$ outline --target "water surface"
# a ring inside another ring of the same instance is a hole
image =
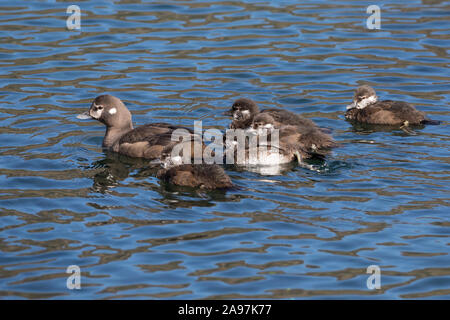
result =
[[[67,3],[51,1],[0,1],[0,296],[4,299],[165,299],[248,298],[289,299],[318,298],[399,299],[450,298],[449,228],[450,118],[449,27],[450,3],[446,1],[236,1],[81,1],[81,30],[66,30]],[[251,97],[262,107],[287,108],[331,129],[339,145],[325,162],[311,167],[297,165],[274,177],[229,167],[225,169],[239,189],[226,192],[200,192],[161,184],[145,161],[106,153],[100,148],[105,128],[95,121],[79,121],[74,115],[86,111],[95,95],[110,93],[122,99],[133,113],[136,126],[157,120],[192,127],[194,120],[203,120],[203,128],[225,129],[231,120],[222,114],[237,97]],[[344,120],[345,105],[349,104],[355,88],[361,84],[371,84],[382,98],[408,101],[443,124],[415,129],[415,136],[402,131],[354,126]],[[381,9],[381,30],[366,29],[366,7],[377,3]],[[81,269],[81,290],[68,290],[66,267],[77,264]],[[366,268],[372,264],[381,268],[381,289],[368,290]]]

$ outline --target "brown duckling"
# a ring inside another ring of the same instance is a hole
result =
[[[318,157],[323,158],[329,150],[336,145],[331,136],[320,130],[316,125],[310,126],[280,125],[269,113],[260,113],[254,117],[252,124],[251,132],[253,132],[259,136],[266,134],[271,134],[272,131],[278,129],[279,139],[279,147],[285,155],[285,157],[290,158],[292,161],[296,156],[299,161],[303,159]]]
[[[231,180],[222,167],[215,164],[199,164],[197,165],[187,164],[177,166],[167,169],[162,169],[158,171],[157,176],[159,178],[166,182],[181,186],[206,189],[210,190],[215,189],[226,189],[234,187]]]
[[[348,105],[345,116],[347,120],[370,124],[389,125],[406,127],[410,125],[439,124],[439,121],[431,120],[427,118],[424,112],[418,110],[412,105],[406,102],[400,101],[394,101],[388,100],[380,101],[377,96],[374,89],[367,85],[363,85],[358,87],[354,95],[352,104]]]
[[[266,109],[259,111],[257,104],[253,100],[245,98],[240,98],[234,102],[230,110],[225,113],[225,114],[233,116],[233,120],[230,126],[231,129],[246,129],[250,128],[255,116],[260,113],[265,113],[270,115],[275,121],[274,125],[278,127],[282,125],[294,125],[311,127],[312,126],[316,126],[313,121],[305,118],[299,115],[289,111],[280,109]]]

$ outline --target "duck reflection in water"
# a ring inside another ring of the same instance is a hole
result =
[[[159,193],[162,197],[159,199],[152,199],[173,207],[188,207],[197,206],[208,207],[216,205],[212,201],[233,201],[233,199],[239,200],[240,196],[236,194],[228,195],[220,189],[210,190],[207,188],[194,188],[187,186],[182,186],[176,185],[165,179],[159,163],[151,164],[147,159],[129,157],[110,151],[105,151],[105,157],[92,163],[89,168],[97,171],[93,177],[93,182],[92,191],[98,193],[107,194],[112,193],[115,188],[123,186],[128,188],[133,187],[132,184]],[[122,183],[130,177],[135,181],[128,183]],[[231,189],[237,189],[238,187],[234,185]]]

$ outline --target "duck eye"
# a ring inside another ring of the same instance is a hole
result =
[[[102,107],[101,105],[96,108],[99,110],[103,110],[103,105]]]

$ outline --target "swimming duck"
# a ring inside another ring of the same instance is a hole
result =
[[[182,153],[182,148],[185,143],[191,144],[190,148],[191,152],[190,159],[195,160],[194,147],[195,141],[202,145],[202,154],[205,147],[200,136],[196,135],[190,129],[171,125],[166,123],[153,123],[133,128],[132,121],[132,116],[130,112],[120,99],[111,95],[102,95],[95,98],[88,111],[76,117],[80,119],[95,119],[106,125],[106,132],[103,141],[103,147],[107,149],[130,157],[143,158],[151,160],[160,160],[163,165],[166,169],[183,164]],[[191,166],[192,181],[183,181],[182,176],[188,177],[188,174],[178,175],[174,175],[179,178],[169,180],[176,184],[185,185],[197,185],[193,181],[200,181],[208,188],[214,186],[216,182],[224,180],[223,175],[226,174],[213,166],[202,166],[197,169],[197,164]],[[181,129],[179,137],[183,137],[182,141],[172,141],[172,137],[176,134],[176,129]],[[171,153],[177,145],[180,149],[180,154],[172,158]],[[208,185],[205,173],[210,169],[209,176],[211,180]],[[167,172],[177,172],[187,167],[181,167]]]
[[[322,158],[331,148],[335,146],[335,143],[331,136],[323,132],[316,125],[310,126],[288,125],[281,124],[268,113],[260,113],[255,116],[252,123],[252,126],[249,132],[253,132],[259,136],[263,136],[265,134],[271,135],[274,130],[278,129],[279,141],[279,149],[284,155],[286,159],[294,160],[295,156],[300,163],[302,159],[306,159],[316,157]]]
[[[345,116],[347,120],[370,124],[391,125],[400,125],[403,127],[410,125],[433,124],[439,124],[439,121],[430,120],[426,116],[424,112],[419,111],[412,105],[406,102],[389,100],[379,101],[374,89],[367,85],[363,85],[358,87],[354,95],[352,104],[348,105]]]
[[[239,138],[239,135],[231,136],[227,135],[226,148],[226,160],[228,164],[231,158],[234,164],[241,165],[248,167],[257,167],[264,170],[257,170],[258,172],[270,174],[280,174],[280,165],[291,163],[297,159],[300,164],[306,159],[316,158],[323,159],[330,149],[335,146],[333,139],[315,126],[311,127],[288,125],[281,125],[268,113],[259,113],[254,117],[250,128],[243,132],[243,137]],[[266,166],[268,170],[262,168]]]
[[[266,109],[261,111],[253,100],[245,98],[240,98],[234,102],[230,110],[224,114],[233,115],[233,120],[230,126],[231,129],[244,129],[244,131],[249,138],[245,140],[244,152],[240,158],[234,148],[239,147],[238,141],[225,141],[227,155],[230,159],[234,155],[235,164],[244,165],[252,165],[256,166],[267,165],[272,166],[291,162],[297,159],[300,163],[305,159],[316,157],[323,158],[329,149],[336,146],[331,136],[327,134],[312,121],[286,110],[274,109]],[[278,128],[278,143],[274,145],[272,139],[272,131]],[[250,135],[256,135],[259,141],[250,146]]]
[[[162,169],[157,172],[157,177],[165,181],[176,185],[210,190],[215,189],[226,189],[234,187],[231,180],[222,167],[215,164],[200,164],[196,165],[188,164],[182,164],[184,165],[175,166],[168,169]]]
[[[103,147],[122,154],[132,157],[140,157],[148,159],[158,159],[169,154],[175,145],[188,142],[193,144],[195,140],[201,142],[201,137],[196,136],[190,129],[171,125],[166,123],[153,123],[133,128],[131,114],[121,100],[111,95],[102,95],[95,98],[88,111],[76,117],[80,119],[95,119],[106,125],[106,132],[103,141]],[[172,141],[172,135],[176,129],[183,129],[186,134],[186,138],[184,142],[176,141]],[[192,146],[191,150],[193,154],[194,149]]]
[[[253,100],[245,98],[240,98],[235,101],[229,111],[225,112],[226,115],[232,115],[233,120],[230,126],[231,129],[249,129],[255,116],[260,113],[265,113],[270,115],[274,120],[274,126],[278,127],[282,125],[292,125],[309,127],[316,126],[312,120],[308,119],[289,111],[280,109],[266,109],[259,111],[257,104]]]

